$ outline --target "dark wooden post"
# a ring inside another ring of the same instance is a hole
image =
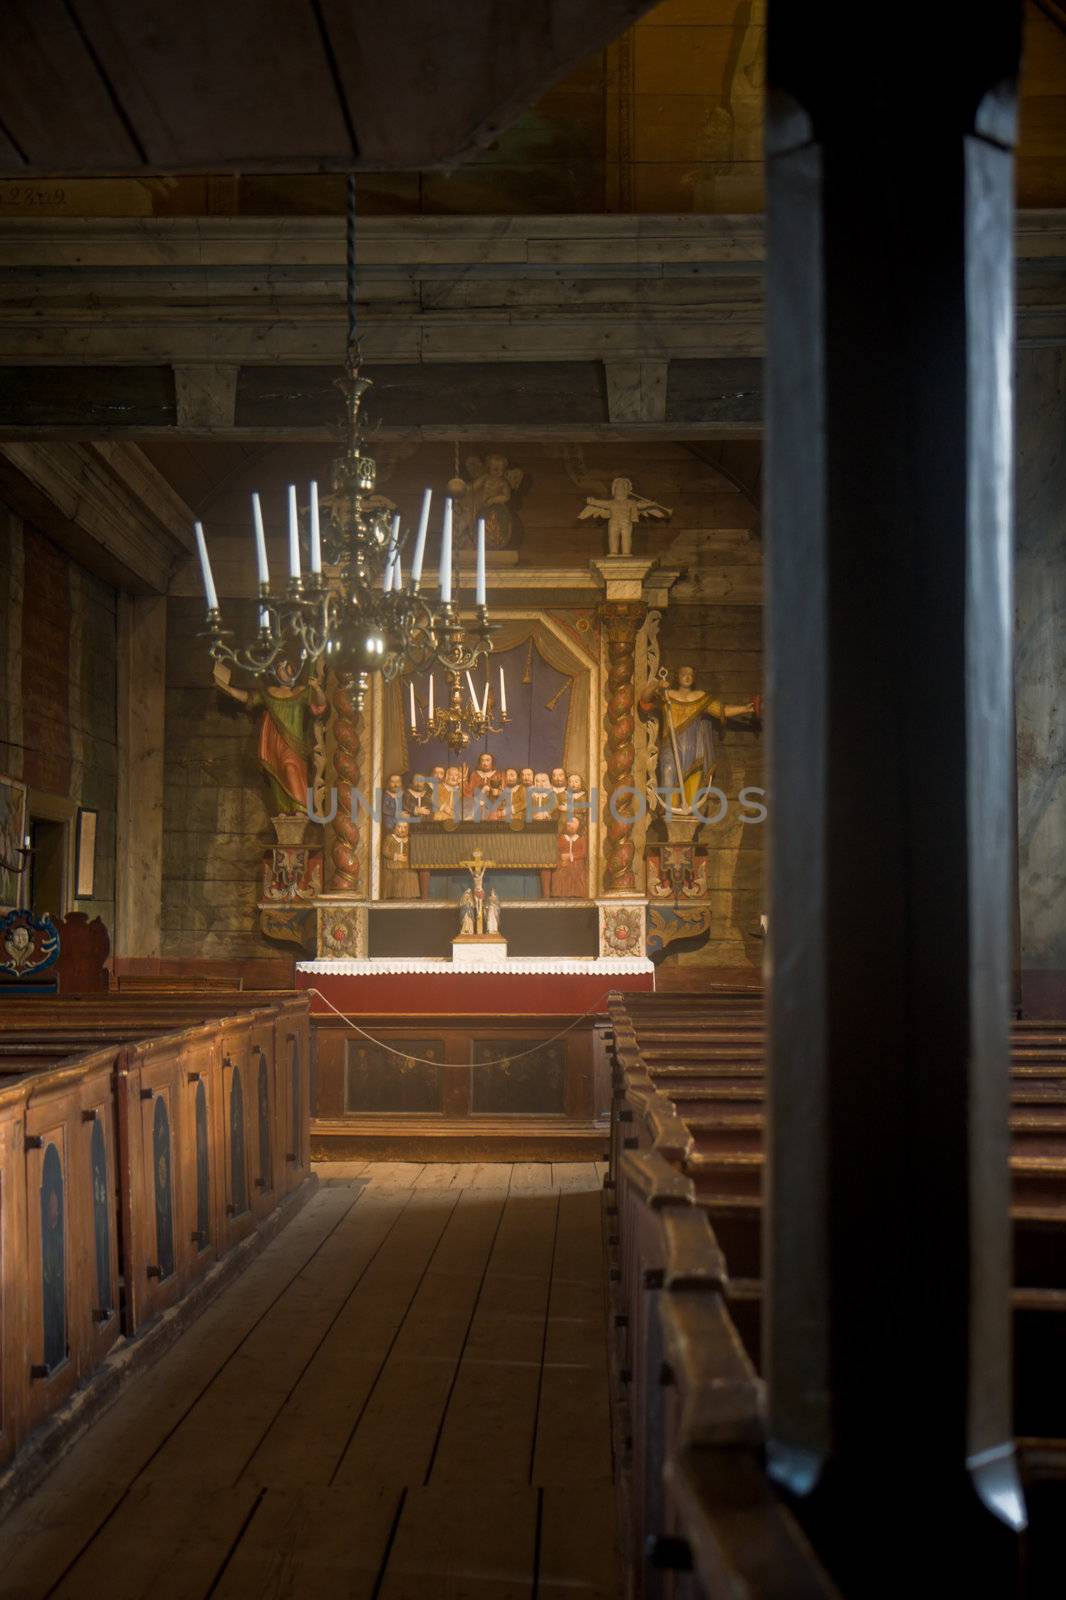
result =
[[[1023,1509],[1014,1465],[1011,1416],[1007,1135],[1012,773],[1010,528],[1013,162],[1019,12],[1009,2],[933,8],[916,32],[911,18],[886,14],[875,25],[838,0],[816,8],[772,0],[768,24],[768,511],[772,872],[771,1135],[766,1254],[770,1472],[794,1498],[822,1556],[850,1594],[1007,1593]],[[827,41],[853,44],[847,63]]]

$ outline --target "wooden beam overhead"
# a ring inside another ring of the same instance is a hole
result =
[[[192,512],[146,456],[133,443],[105,440],[86,445],[64,441],[0,443],[0,498],[104,581],[136,593],[165,593],[174,572],[192,549]]]
[[[493,139],[551,84],[622,32],[652,5],[649,0],[466,0],[462,6],[443,9],[429,0],[395,0],[387,7],[370,7],[347,0],[237,0],[187,0],[179,7],[165,0],[7,0],[0,23],[0,174],[122,175],[418,169],[457,165]]]
[[[365,411],[376,437],[407,438],[507,436],[588,438],[650,435],[708,437],[752,434],[760,429],[762,397],[761,361],[749,358],[648,363],[647,394],[624,375],[643,372],[639,365],[576,361],[370,365],[364,370],[373,381]],[[223,379],[199,382],[217,369],[194,367],[177,370],[177,403],[160,409],[158,380],[146,387],[135,367],[0,367],[0,438],[191,438],[330,441],[339,438],[343,415],[335,366],[292,367],[280,365],[223,369]],[[78,410],[71,393],[92,397],[91,410]]]
[[[597,362],[617,370],[638,367],[650,381],[644,398],[626,403],[653,414],[662,385],[649,379],[656,363],[755,358],[763,353],[763,231],[755,217],[369,218],[359,233],[359,329],[367,362],[380,366]],[[223,368],[340,366],[346,343],[344,232],[340,219],[113,219],[103,220],[0,218],[0,365],[144,367],[158,424],[169,425],[176,401],[171,366],[181,370],[183,421],[208,426],[221,421]],[[1015,235],[1018,264],[1017,335],[1020,343],[1066,343],[1066,219],[1061,212],[1020,217]],[[211,370],[217,409],[204,411],[204,396],[192,402],[192,367]]]

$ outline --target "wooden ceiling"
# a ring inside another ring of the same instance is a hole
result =
[[[649,0],[464,0],[460,6],[442,7],[433,0],[395,0],[381,6],[343,0],[149,0],[6,0],[0,12],[0,174],[123,174],[424,168],[461,161],[489,141],[550,84],[621,31],[649,6]]]

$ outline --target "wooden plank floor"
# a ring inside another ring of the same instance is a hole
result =
[[[616,1600],[618,1593],[600,1205],[601,1163],[456,1165],[379,1162],[322,1165],[320,1190],[287,1228],[154,1367],[134,1379],[86,1437],[72,1447],[37,1492],[0,1526],[0,1595],[10,1600],[395,1600]]]

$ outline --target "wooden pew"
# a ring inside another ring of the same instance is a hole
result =
[[[704,1243],[688,1255],[688,1278],[714,1282],[719,1308],[754,1371],[759,1357],[762,1141],[765,1086],[761,1063],[761,1024],[728,1005],[705,1007],[698,1018],[656,1008],[644,995],[613,1003],[615,1069],[611,1183],[607,1198],[609,1240],[616,1252],[612,1273],[617,1332],[615,1369],[623,1375],[633,1442],[635,1554],[662,1543],[676,1561],[696,1558],[699,1578],[715,1577],[714,1561],[722,1555],[722,1508],[733,1503],[718,1460],[663,1431],[670,1405],[656,1390],[677,1380],[666,1350],[690,1348],[674,1328],[673,1300],[662,1292],[670,1277],[667,1240],[682,1224],[690,1242],[700,1238],[688,1212],[703,1216]],[[1030,1433],[1066,1434],[1066,1409],[1050,1400],[1066,1333],[1066,1027],[1055,1023],[1016,1029],[1012,1037],[1011,1134],[1016,1273],[1014,1299],[1017,1426]],[[695,1377],[690,1407],[716,1402],[736,1371],[735,1353],[711,1320],[703,1348],[716,1352]],[[647,1562],[643,1563],[641,1594],[674,1593]],[[757,1465],[750,1491],[770,1494]],[[723,1589],[735,1586],[741,1568],[730,1567],[730,1582],[718,1571]],[[736,1546],[730,1560],[742,1561],[743,1545]]]
[[[121,994],[207,993],[214,995],[238,992],[243,989],[243,978],[239,976],[227,977],[200,975],[169,977],[163,975],[119,974],[113,980],[115,991]]]
[[[243,998],[229,1010],[217,1000],[78,1003],[0,1004],[0,1247],[3,1269],[0,1321],[0,1462],[10,1459],[24,1440],[97,1370],[119,1338],[137,1333],[159,1312],[175,1304],[245,1237],[264,1226],[279,1206],[310,1177],[310,1026],[308,997],[288,994],[276,1000]]]

